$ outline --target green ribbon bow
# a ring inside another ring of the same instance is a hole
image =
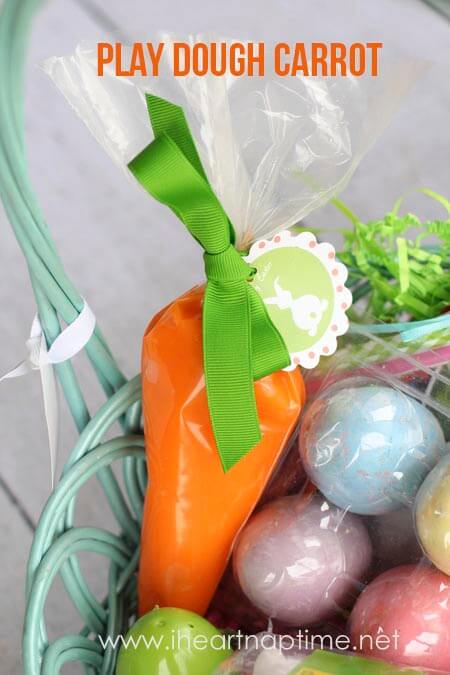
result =
[[[146,95],[146,101],[155,139],[130,162],[129,168],[145,189],[157,200],[170,207],[205,251],[204,258],[207,281],[203,307],[203,353],[206,389],[213,432],[224,470],[228,470],[261,440],[261,435],[254,393],[253,381],[287,366],[290,359],[285,343],[271,321],[261,298],[248,282],[254,271],[243,259],[234,246],[234,229],[208,181],[200,160],[183,111],[180,107],[153,95]]]

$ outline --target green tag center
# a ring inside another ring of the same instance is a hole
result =
[[[334,310],[334,290],[328,271],[320,261],[310,253],[299,248],[283,248],[279,247],[262,255],[252,264],[258,269],[253,281],[253,285],[263,299],[271,319],[282,335],[290,352],[304,351],[317,343],[327,330]]]
[[[281,334],[291,356],[290,370],[298,365],[314,369],[322,355],[331,355],[336,350],[338,337],[348,330],[348,321],[345,313],[352,303],[351,293],[345,286],[348,271],[336,258],[333,246],[325,242],[317,242],[313,233],[305,232],[296,235],[288,231],[282,231],[271,240],[256,241],[252,246],[246,260],[257,271],[251,283],[262,299],[272,322]]]

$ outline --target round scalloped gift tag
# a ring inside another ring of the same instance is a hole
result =
[[[337,346],[337,337],[347,331],[349,323],[345,313],[352,303],[351,292],[344,286],[348,275],[346,267],[336,260],[334,247],[328,243],[318,243],[314,235],[308,231],[296,235],[287,230],[276,234],[272,240],[260,240],[254,243],[245,259],[257,271],[251,283],[263,299],[271,319],[283,337],[291,356],[291,363],[287,370],[291,370],[299,365],[305,368],[312,368],[317,365],[321,356],[334,354]]]

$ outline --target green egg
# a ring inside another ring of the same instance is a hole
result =
[[[210,623],[199,615],[185,610],[172,608],[157,608],[142,617],[134,624],[125,637],[118,656],[116,675],[211,675],[217,666],[232,653],[227,638]]]

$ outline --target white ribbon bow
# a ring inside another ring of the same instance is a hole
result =
[[[28,356],[13,369],[0,378],[0,382],[6,379],[23,376],[34,370],[40,370],[44,407],[49,443],[52,489],[54,485],[58,444],[59,418],[59,411],[57,385],[53,365],[68,361],[84,348],[89,341],[95,329],[96,321],[95,316],[85,300],[83,309],[76,319],[61,332],[48,350],[38,315],[33,320],[29,338],[26,342]]]

